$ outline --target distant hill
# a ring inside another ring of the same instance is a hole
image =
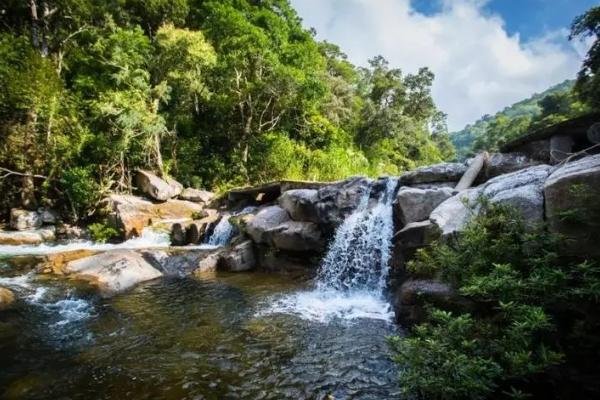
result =
[[[519,117],[530,117],[532,120],[541,115],[542,111],[539,101],[548,96],[559,93],[567,93],[571,91],[575,83],[575,80],[567,80],[557,85],[556,85],[541,93],[535,94],[527,99],[521,101],[509,106],[492,116],[487,114],[474,123],[467,125],[464,129],[450,134],[450,138],[456,149],[458,158],[463,159],[470,155],[473,150],[473,145],[477,137],[482,137],[486,135],[489,126],[500,118],[504,117],[513,120]]]

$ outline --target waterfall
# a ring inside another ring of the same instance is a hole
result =
[[[333,319],[353,320],[359,318],[366,318],[392,321],[393,313],[389,304],[385,297],[391,253],[391,241],[393,234],[393,217],[392,205],[397,179],[387,179],[385,188],[373,205],[372,193],[366,193],[355,210],[337,229],[330,247],[319,268],[316,284],[313,290],[288,295],[273,301],[266,309],[258,314],[282,313],[293,314],[305,319],[323,322],[328,322]]]
[[[212,233],[205,241],[206,244],[213,246],[222,246],[227,245],[235,233],[235,228],[229,221],[230,215],[224,215],[219,222],[215,227]]]
[[[368,204],[370,193],[366,193],[355,212],[347,218],[337,230],[333,241],[319,269],[317,284],[320,289],[351,290],[366,290],[382,293],[387,283],[393,225],[392,204],[393,196],[397,181],[389,178],[386,183],[386,188],[374,206],[369,208]]]

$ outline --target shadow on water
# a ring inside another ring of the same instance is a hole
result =
[[[26,281],[12,282],[11,287],[20,295],[16,309],[0,314],[0,397],[11,399],[320,399],[331,393],[336,399],[378,399],[397,398],[396,370],[387,353],[384,337],[398,331],[390,322],[369,319],[333,320],[324,323],[303,319],[292,314],[260,312],[273,298],[305,290],[309,284],[278,275],[244,274],[220,274],[215,277],[191,278],[166,278],[143,285],[128,293],[111,299],[100,299],[84,288],[76,288],[58,280],[40,282],[38,278],[29,276]],[[19,279],[4,268],[0,273],[4,279]]]

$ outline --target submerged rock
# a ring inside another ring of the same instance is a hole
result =
[[[43,220],[39,213],[35,211],[30,211],[22,209],[13,208],[10,212],[10,227],[15,230],[20,231],[34,230],[41,227],[43,224]]]
[[[15,296],[13,292],[9,289],[2,287],[0,287],[0,311],[4,310],[10,307],[15,301]]]
[[[428,220],[433,210],[439,206],[444,201],[453,196],[454,192],[451,188],[428,189],[420,189],[407,187],[403,187],[397,193],[395,205],[395,210],[397,217],[403,226],[404,225],[421,221]]]
[[[53,242],[56,238],[54,226],[39,229],[26,231],[0,231],[0,245],[38,245],[47,242]]]
[[[139,190],[151,198],[160,201],[165,201],[173,198],[179,195],[183,190],[183,186],[178,182],[172,178],[168,177],[161,178],[151,172],[143,170],[137,170],[135,178],[135,183]]]
[[[254,251],[253,242],[248,240],[226,250],[220,255],[218,263],[218,268],[225,271],[232,272],[239,272],[250,271],[256,267],[256,259]]]
[[[546,216],[551,230],[566,237],[566,249],[569,254],[583,256],[600,256],[600,246],[595,242],[600,235],[600,155],[594,155],[563,165],[551,174],[545,183],[544,190],[545,194]]]
[[[163,274],[145,260],[141,254],[137,252],[128,250],[118,250],[104,253],[69,262],[64,266],[63,271],[72,277],[90,282],[93,286],[97,287],[103,296],[108,297],[128,290],[140,283],[158,278]]]

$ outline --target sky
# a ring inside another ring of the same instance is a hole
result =
[[[449,131],[459,130],[486,114],[492,114],[513,103],[545,90],[553,85],[575,77],[592,40],[568,42],[569,27],[573,19],[591,7],[599,4],[599,0],[290,0],[308,28],[316,28],[318,39],[332,42],[339,45],[353,63],[363,66],[374,56],[383,55],[393,67],[402,69],[406,73],[416,72],[421,66],[428,66],[436,75],[433,90],[433,96],[439,108],[448,114]]]

